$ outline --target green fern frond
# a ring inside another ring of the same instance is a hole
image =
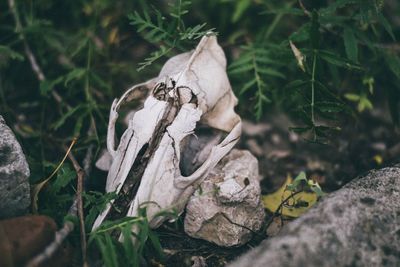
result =
[[[175,49],[184,50],[184,42],[199,38],[211,32],[215,34],[214,29],[206,29],[206,23],[196,25],[192,27],[186,27],[182,18],[186,14],[189,12],[188,8],[191,4],[191,1],[185,0],[176,0],[174,5],[170,4],[171,10],[169,14],[169,18],[164,17],[160,11],[154,8],[154,12],[156,17],[155,21],[152,20],[148,11],[144,11],[143,15],[141,15],[136,11],[128,16],[131,25],[137,26],[137,31],[149,42],[155,45],[159,45],[159,49],[156,51],[151,53],[143,62],[139,63],[138,71],[142,70],[164,56],[165,56]]]
[[[139,63],[139,68],[136,69],[139,71],[140,71],[149,66],[162,57],[168,54],[172,49],[173,48],[168,48],[164,46],[160,46],[160,48],[156,51],[152,52],[149,57],[147,57],[144,61]]]
[[[260,119],[266,104],[272,102],[268,96],[270,93],[266,81],[273,78],[285,78],[284,74],[278,71],[280,64],[276,59],[273,59],[271,51],[267,48],[257,47],[253,45],[242,47],[243,51],[241,56],[230,65],[228,69],[229,74],[233,76],[245,76],[251,77],[248,81],[243,84],[239,91],[239,95],[242,95],[250,90],[254,90],[255,106],[254,105],[256,119]]]
[[[157,21],[158,22],[154,23],[147,12],[145,12],[143,17],[136,11],[132,14],[128,14],[128,19],[131,21],[130,24],[136,26],[139,33],[143,33],[143,37],[150,42],[156,43],[167,38],[172,38],[171,34],[166,30],[166,26],[164,24],[165,19],[159,11],[155,9]]]
[[[200,24],[193,27],[188,27],[185,31],[180,33],[180,40],[188,40],[197,39],[205,35],[210,32],[212,32],[216,29],[215,28],[204,30],[206,23],[202,23],[204,24]]]

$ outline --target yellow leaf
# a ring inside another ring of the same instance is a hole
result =
[[[373,159],[376,163],[377,165],[381,165],[383,162],[383,157],[380,155],[375,155],[373,158]]]
[[[307,207],[283,207],[282,211],[282,215],[292,217],[298,217],[306,211],[316,203],[317,199],[316,193],[300,192],[288,201],[288,204],[292,205],[296,202],[301,201],[309,203]],[[276,212],[280,205],[283,200],[290,196],[292,192],[288,190],[285,190],[287,186],[293,182],[292,176],[288,175],[284,184],[276,192],[263,196],[263,202],[265,208],[272,212]]]
[[[109,45],[110,44],[114,44],[118,43],[119,40],[118,35],[118,29],[119,28],[115,27],[110,31],[108,38]]]

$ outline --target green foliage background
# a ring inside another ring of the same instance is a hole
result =
[[[227,56],[229,64],[228,71],[233,87],[240,100],[238,109],[242,116],[251,119],[268,120],[269,110],[273,109],[290,114],[296,123],[292,128],[312,142],[325,142],[331,132],[340,129],[341,114],[350,117],[373,109],[374,105],[388,105],[394,123],[399,124],[400,74],[400,24],[399,20],[400,4],[394,0],[335,0],[303,1],[237,0],[150,1],[94,0],[85,1],[15,0],[15,9],[10,8],[9,3],[14,1],[0,1],[0,111],[23,144],[31,169],[31,182],[36,183],[49,175],[64,154],[63,145],[68,145],[75,136],[79,138],[74,150],[80,162],[92,144],[95,156],[104,145],[109,109],[113,99],[120,96],[127,87],[155,76],[166,59],[176,54],[194,48],[200,37],[210,30],[215,32]],[[75,190],[74,173],[69,165],[65,164],[50,188],[41,195],[39,210],[61,220],[71,202]],[[41,77],[32,68],[27,50],[31,50],[45,77]],[[96,194],[88,193],[89,203],[101,202]],[[94,185],[102,184],[91,175],[88,183]],[[289,41],[300,51],[296,58]],[[21,25],[16,27],[15,14],[19,17]]]

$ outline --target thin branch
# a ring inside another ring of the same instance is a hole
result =
[[[299,0],[298,2],[300,7],[303,11],[303,12],[306,16],[311,17],[311,15],[310,11],[307,10],[304,5],[302,1],[303,0]]]
[[[41,253],[28,262],[27,267],[32,267],[43,266],[42,264],[49,259],[50,259],[61,245],[68,235],[72,232],[74,228],[74,224],[70,221],[66,221],[64,224],[63,228],[56,232],[55,234],[55,238],[53,242],[45,248],[45,250]]]
[[[249,231],[255,235],[263,237],[263,235],[262,235],[248,227],[237,223],[231,220],[226,214],[222,213],[220,213],[227,221],[228,219],[228,222],[234,225],[245,229]]]
[[[273,214],[269,219],[267,223],[266,224],[265,228],[268,228],[273,221],[274,218],[281,215],[281,210],[287,202],[289,200],[298,194],[304,191],[300,190],[299,191],[293,192],[287,197],[282,201],[276,210]]]
[[[83,266],[87,266],[86,259],[86,249],[87,251],[86,236],[84,220],[83,203],[83,202],[82,198],[84,178],[85,176],[85,172],[81,167],[71,152],[70,154],[69,152],[68,156],[73,165],[74,168],[77,174],[77,190],[76,194],[77,206],[77,211],[79,220],[80,228],[81,245],[82,257]]]

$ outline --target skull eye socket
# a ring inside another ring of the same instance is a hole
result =
[[[161,82],[156,85],[153,90],[153,96],[158,100],[162,101],[166,101],[168,92],[169,91],[166,84],[163,82]]]

